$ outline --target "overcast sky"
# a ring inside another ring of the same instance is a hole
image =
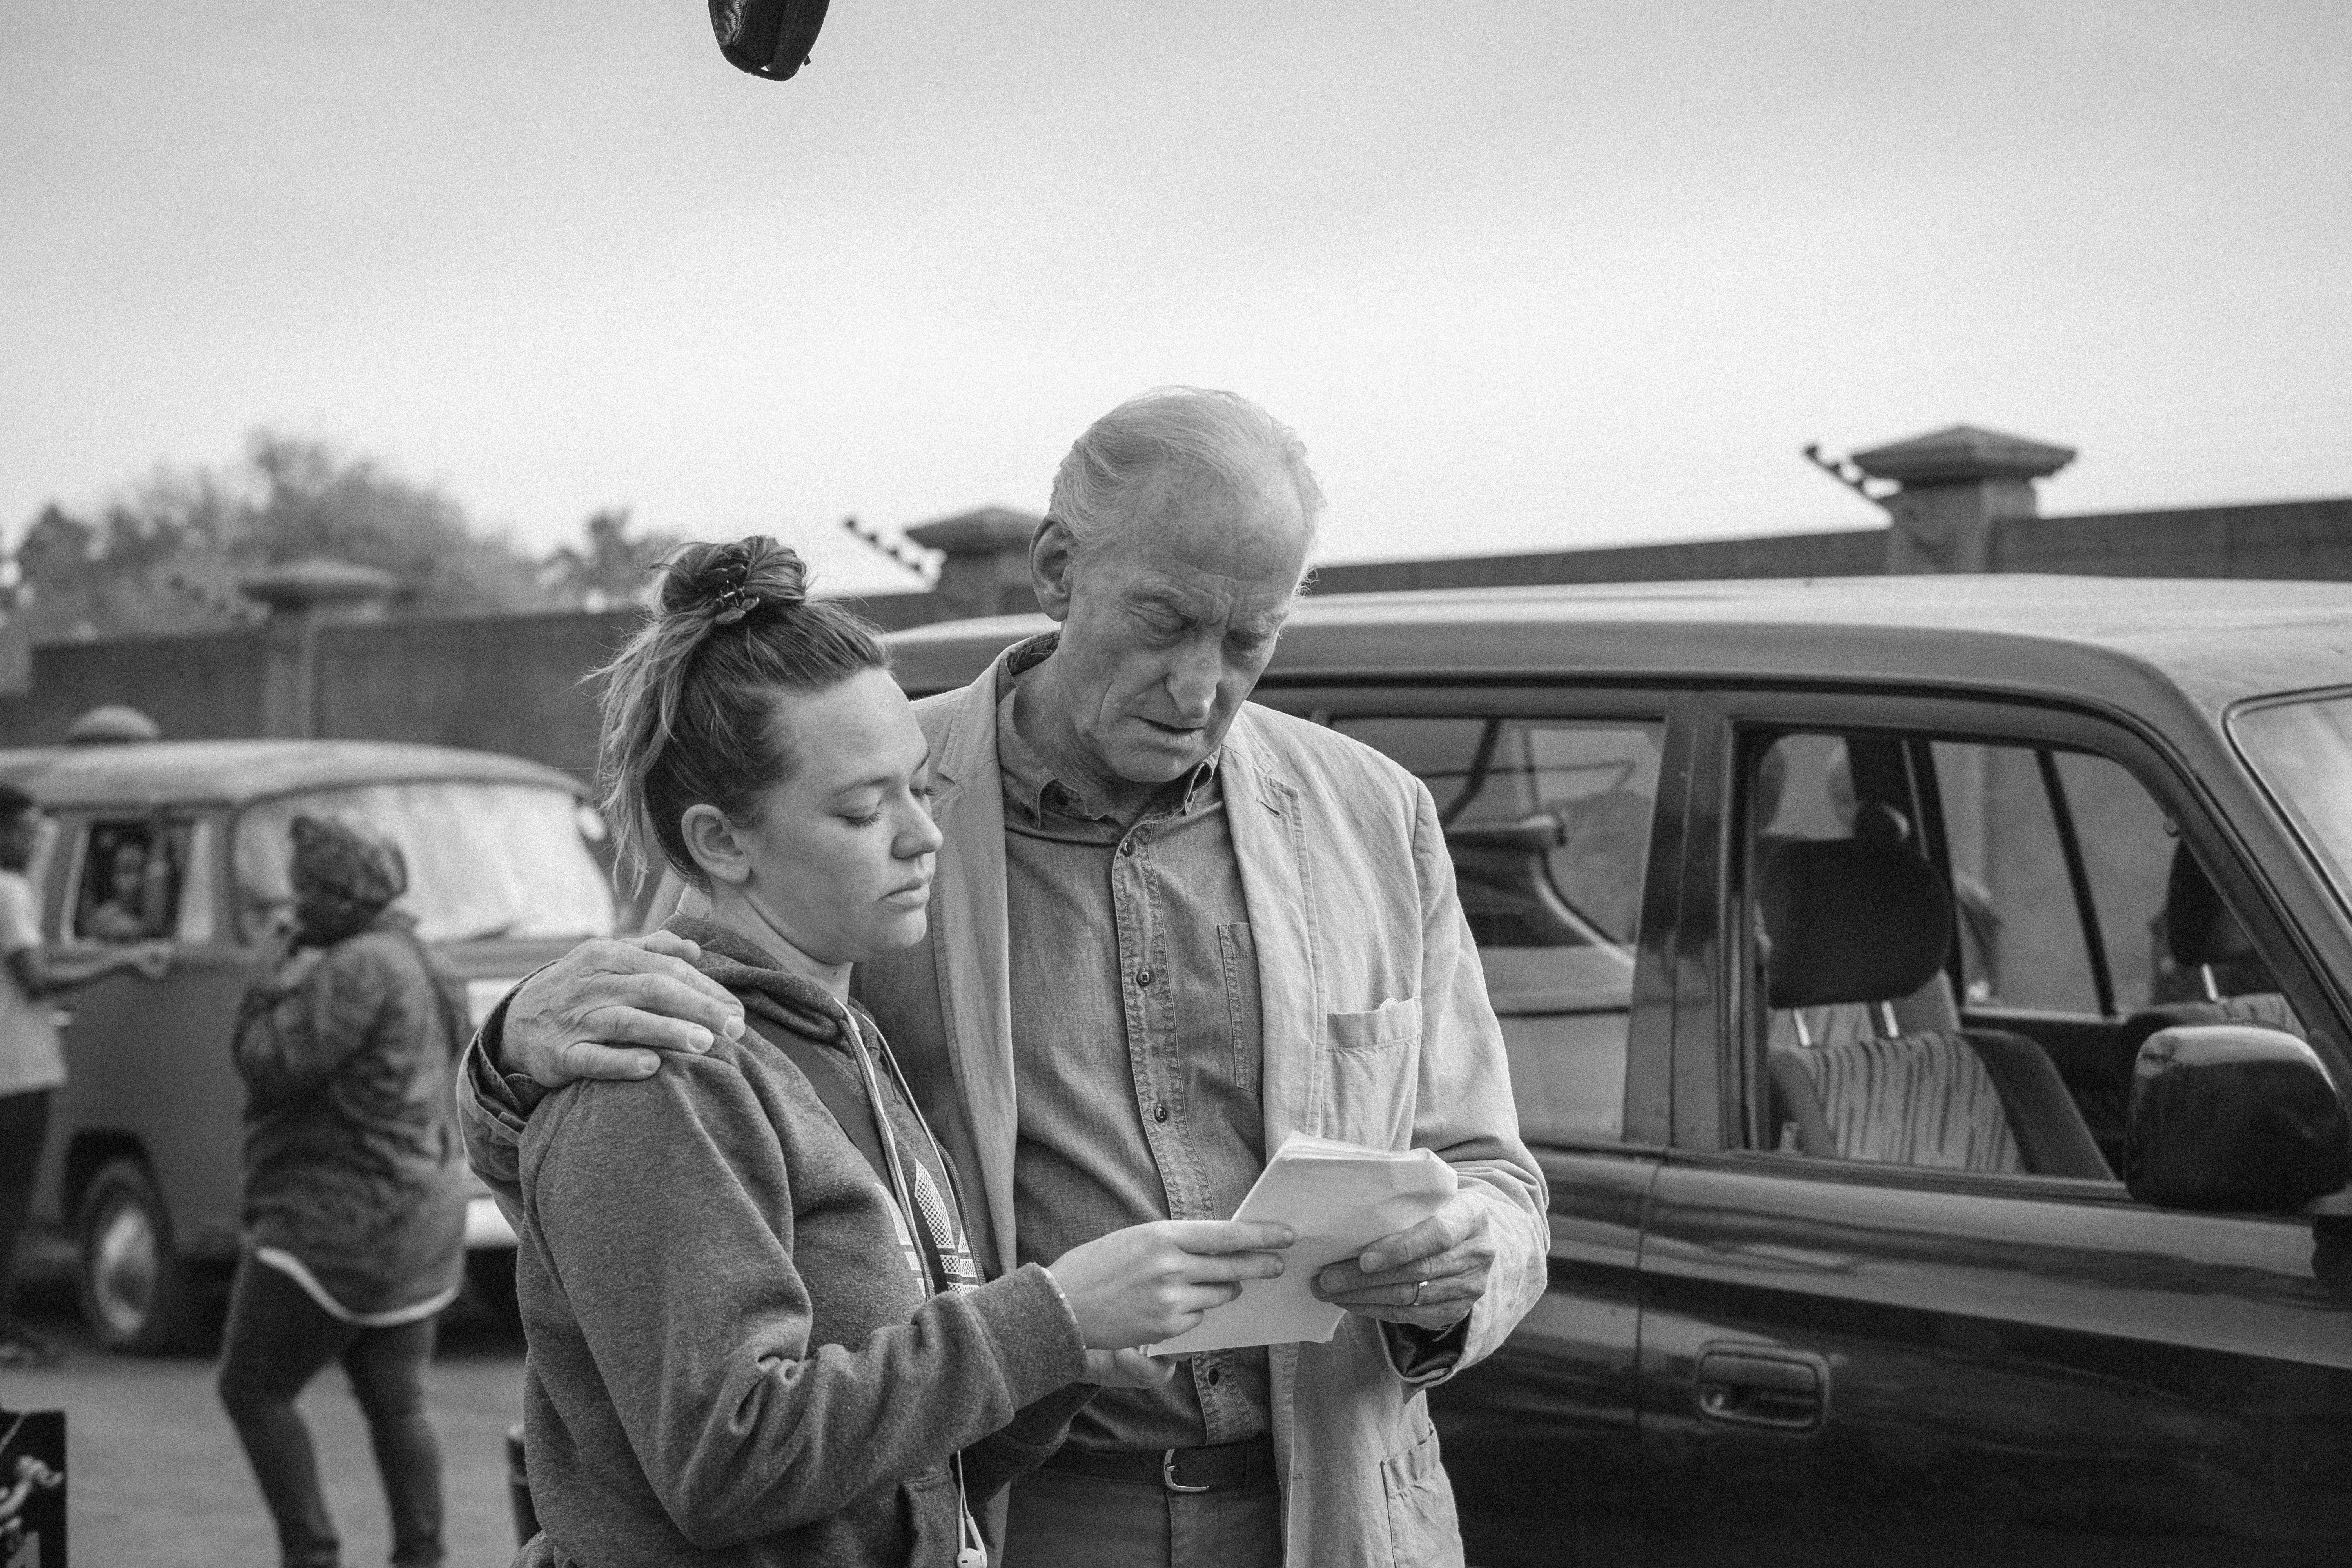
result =
[[[1991,4],[1318,0],[835,0],[813,65],[788,84],[741,77],[717,55],[699,0],[0,0],[0,524],[14,531],[48,499],[93,507],[162,461],[225,463],[257,425],[327,437],[446,488],[480,520],[540,550],[609,503],[688,534],[780,531],[845,588],[901,580],[835,531],[845,512],[889,528],[994,501],[1037,510],[1070,437],[1119,397],[1163,382],[1233,386],[1300,429],[1331,498],[1323,556],[1361,560],[1873,524],[1878,515],[1801,462],[1808,440],[1846,450],[1962,420],[2081,447],[2082,459],[2044,489],[2051,512],[2352,492],[2352,6],[2342,0]]]

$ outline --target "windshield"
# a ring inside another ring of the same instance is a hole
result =
[[[2282,806],[2328,873],[2340,895],[2352,902],[2352,694],[2279,703],[2242,713],[2231,720],[2231,730],[2249,763]]]
[[[405,858],[411,886],[394,907],[416,920],[420,937],[436,942],[515,938],[576,938],[611,934],[614,920],[610,885],[583,841],[581,808],[568,791],[531,785],[426,780],[313,792],[257,803],[239,816],[235,840],[235,863],[247,935],[256,934],[272,907],[289,900],[289,823],[298,813],[357,818],[398,843]]]

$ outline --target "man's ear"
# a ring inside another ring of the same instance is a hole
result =
[[[751,857],[739,831],[716,806],[702,802],[688,808],[681,819],[681,833],[689,854],[705,874],[716,881],[738,886],[748,880],[751,873]]]
[[[1041,610],[1056,623],[1066,621],[1069,613],[1077,551],[1065,521],[1049,515],[1040,525],[1033,538],[1030,552],[1033,590]]]

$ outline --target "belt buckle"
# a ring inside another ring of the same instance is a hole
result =
[[[1203,1493],[1213,1489],[1206,1485],[1196,1486],[1181,1483],[1176,1477],[1176,1458],[1181,1450],[1172,1447],[1163,1451],[1162,1472],[1163,1484],[1170,1492],[1183,1494]]]

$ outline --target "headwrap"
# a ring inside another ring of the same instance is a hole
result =
[[[395,843],[348,821],[298,814],[289,826],[293,847],[289,876],[302,924],[299,939],[304,945],[329,946],[367,929],[408,886],[404,858]]]

